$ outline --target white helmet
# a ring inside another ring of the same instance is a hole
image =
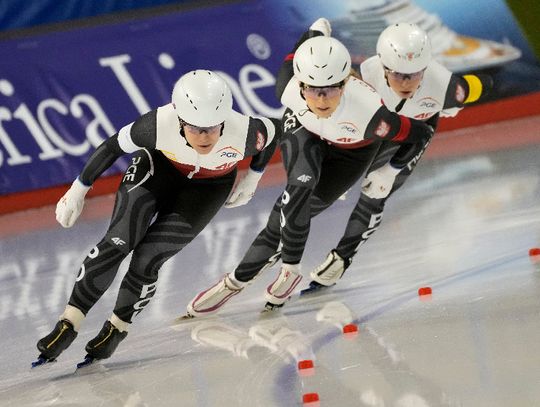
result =
[[[415,24],[403,23],[388,26],[380,35],[377,42],[376,50],[382,64],[389,69],[401,73],[413,73],[421,71],[426,68],[431,59],[431,46],[427,33]]]
[[[217,125],[225,121],[231,115],[233,102],[231,92],[227,84],[223,78],[214,72],[206,70],[196,70],[184,74],[175,84],[172,94],[172,103],[177,115],[184,121],[195,126],[206,127]]]
[[[318,36],[309,39],[302,43],[296,51],[293,60],[293,67],[295,76],[299,81],[311,86],[317,86],[317,87],[334,85],[342,81],[349,76],[351,67],[351,57],[347,49],[341,42],[334,38],[323,36]]]

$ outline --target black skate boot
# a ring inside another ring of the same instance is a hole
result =
[[[37,346],[38,350],[42,353],[38,356],[38,360],[32,363],[32,367],[35,367],[45,363],[53,362],[74,340],[78,334],[74,329],[72,323],[66,320],[62,320],[57,322],[52,332],[48,335],[38,341]]]
[[[104,324],[101,330],[96,337],[88,342],[85,349],[92,358],[97,359],[105,359],[110,357],[114,352],[121,341],[127,336],[128,332],[120,332],[108,319]]]

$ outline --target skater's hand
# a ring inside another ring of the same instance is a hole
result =
[[[226,202],[224,206],[228,208],[232,208],[244,205],[249,202],[255,193],[258,183],[263,173],[259,172],[249,169],[246,175],[236,186],[233,190]]]
[[[362,185],[362,192],[367,196],[373,199],[381,199],[387,197],[392,189],[395,179],[395,178],[401,169],[394,168],[388,163],[382,167],[368,174]]]
[[[323,32],[324,36],[330,37],[331,33],[331,26],[329,21],[325,18],[318,18],[309,28],[310,30]]]
[[[78,177],[63,197],[58,201],[55,212],[57,221],[65,228],[72,227],[82,211],[84,204],[84,198],[90,187],[86,186],[80,182]]]

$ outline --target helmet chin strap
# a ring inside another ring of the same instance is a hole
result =
[[[180,127],[180,132],[181,138],[182,136],[185,140],[187,146],[191,148],[193,148],[190,144],[188,140],[185,135],[183,126]]]
[[[181,118],[177,116],[178,118],[180,130],[179,130],[181,137],[183,137],[184,138],[187,145],[188,146],[191,148],[193,148],[189,143],[185,135],[184,131],[184,127],[182,123],[182,119]]]
[[[387,71],[383,69],[385,81],[386,81],[386,84],[390,89],[391,87],[388,80],[388,74],[385,72]]]

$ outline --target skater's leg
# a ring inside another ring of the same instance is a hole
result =
[[[375,232],[382,222],[384,207],[387,199],[397,191],[405,182],[411,174],[416,165],[418,157],[409,161],[408,165],[401,170],[396,177],[392,188],[386,197],[379,199],[370,198],[366,193],[362,192],[349,219],[344,233],[337,246],[333,251],[343,259],[347,259],[350,263],[359,246],[363,245]],[[375,163],[371,166],[369,171],[375,171],[387,162],[396,152],[396,148],[391,146],[384,149],[378,155]]]
[[[282,156],[287,173],[288,182],[285,190],[274,206],[265,229],[259,233],[235,271],[222,278],[218,283],[196,295],[189,303],[187,309],[189,314],[197,316],[216,312],[234,295],[263,270],[269,268],[281,256],[284,262],[293,261],[300,262],[294,259],[303,252],[302,241],[306,239],[309,228],[310,210],[309,201],[314,187],[318,180],[324,152],[324,145],[319,138],[315,137],[295,120],[295,125],[287,127],[281,141]]]
[[[317,181],[313,186],[313,192],[309,197],[309,211],[305,211],[306,205],[302,205],[303,195],[296,200],[292,198],[292,193],[300,194],[306,187],[299,187],[300,191],[295,190],[294,179],[301,180],[296,174],[289,178],[286,193],[290,191],[291,196],[286,205],[283,201],[282,214],[282,231],[283,251],[282,255],[283,265],[275,281],[268,286],[265,295],[267,302],[266,307],[271,308],[282,305],[290,296],[292,292],[301,279],[299,263],[304,251],[306,239],[309,232],[310,219],[328,207],[361,178],[363,174],[377,152],[379,147],[378,142],[360,149],[354,150],[341,150],[334,147],[325,146],[325,155],[320,167],[320,172]],[[296,207],[289,202],[301,202]],[[290,248],[289,252],[285,251],[286,246]]]
[[[249,248],[238,266],[232,274],[237,281],[241,283],[247,283],[256,277],[259,273],[275,264],[280,258],[281,254],[280,252],[281,230],[280,226],[281,198],[280,196],[274,205],[272,209],[267,223],[264,229],[257,236]]]
[[[138,164],[138,170],[135,177],[124,177],[122,182],[116,194],[115,204],[109,228],[105,236],[89,253],[82,263],[67,305],[58,322],[51,333],[38,341],[38,349],[50,359],[56,357],[71,344],[75,338],[85,315],[109,287],[117,273],[120,264],[130,251],[141,239],[156,210],[156,186],[153,181],[153,177],[146,175],[151,173],[151,161],[146,151],[135,154],[134,159]]]
[[[137,246],[144,236],[157,209],[157,193],[151,189],[150,181],[134,189],[131,181],[121,184],[117,193],[114,209],[109,228],[104,239],[93,248],[83,262],[68,303],[82,311],[85,315],[106,291],[112,283],[124,258]]]
[[[248,250],[240,264],[234,272],[227,274],[223,277],[215,284],[199,293],[187,304],[187,317],[198,317],[212,314],[216,312],[228,301],[237,294],[252,280],[260,273],[271,266],[280,259],[280,254],[279,248],[280,240],[280,230],[279,221],[281,202],[281,198],[279,198],[273,208],[266,227],[260,232]]]
[[[93,357],[99,359],[110,357],[120,342],[126,337],[129,326],[135,316],[139,314],[149,303],[156,292],[159,271],[163,264],[187,245],[199,234],[215,215],[224,203],[231,190],[234,180],[234,174],[223,178],[220,182],[208,183],[193,181],[185,184],[171,202],[161,208],[160,212],[154,223],[150,226],[145,236],[133,251],[133,255],[126,274],[122,281],[113,313],[98,335],[87,344],[86,351]],[[100,340],[101,335],[108,339],[107,332],[114,332],[109,340]]]
[[[381,147],[367,173],[377,170],[386,164],[394,157],[398,155],[402,161],[398,165],[405,166],[396,177],[392,188],[387,197],[379,199],[372,198],[362,192],[349,218],[345,231],[336,248],[330,252],[324,262],[315,268],[310,274],[312,281],[309,288],[304,292],[309,292],[325,286],[330,286],[336,283],[343,275],[346,269],[350,266],[352,259],[358,248],[371,237],[381,224],[386,200],[403,185],[412,172],[427,145],[417,146],[412,147],[408,145],[401,146],[385,143]]]

